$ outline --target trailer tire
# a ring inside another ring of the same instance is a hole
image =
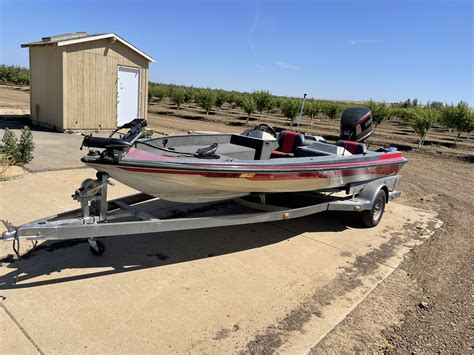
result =
[[[363,224],[367,227],[371,228],[377,226],[381,220],[384,213],[386,202],[386,192],[382,189],[378,191],[371,209],[366,211],[361,212],[361,217]]]
[[[105,245],[102,241],[98,240],[95,241],[97,248],[90,246],[90,250],[93,255],[98,256],[102,255],[105,251]]]

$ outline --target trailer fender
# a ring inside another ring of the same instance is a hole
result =
[[[386,204],[393,198],[392,193],[400,181],[400,176],[394,176],[392,177],[386,177],[388,178],[373,181],[365,185],[363,189],[361,190],[357,196],[357,200],[358,199],[369,201],[370,210],[375,202],[375,200],[377,195],[380,190],[384,191],[386,195]],[[398,191],[396,197],[398,197],[399,193]]]

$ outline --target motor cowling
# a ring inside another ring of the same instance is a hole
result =
[[[346,109],[342,114],[341,118],[340,135],[340,140],[359,142],[361,142],[368,138],[373,132],[373,123],[372,114],[370,109],[365,107],[352,107]]]

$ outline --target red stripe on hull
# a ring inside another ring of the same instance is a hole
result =
[[[120,167],[121,169],[134,172],[165,174],[190,175],[199,175],[211,178],[244,178],[250,180],[256,180],[260,181],[265,180],[297,180],[304,179],[327,178],[334,178],[342,176],[350,176],[370,174],[381,175],[392,175],[400,170],[400,167],[397,163],[392,165],[388,165],[368,167],[359,167],[342,170],[333,170],[317,172],[288,172],[268,173],[226,172],[213,172],[191,171],[184,171],[166,170],[142,168],[128,167]]]

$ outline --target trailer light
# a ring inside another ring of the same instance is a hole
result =
[[[355,206],[354,207],[355,212],[356,211],[360,211],[361,210],[361,206],[357,205]]]
[[[283,219],[289,219],[289,213],[283,213],[283,217],[282,215]]]

